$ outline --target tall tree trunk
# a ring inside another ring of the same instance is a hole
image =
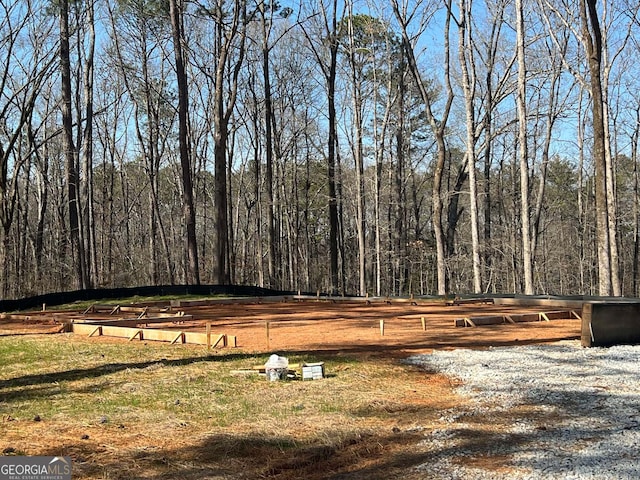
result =
[[[393,2],[394,13],[401,27],[402,45],[406,55],[409,69],[415,81],[425,108],[425,113],[436,141],[437,151],[433,182],[432,201],[432,221],[436,246],[437,291],[439,295],[446,295],[448,291],[448,285],[446,268],[445,239],[442,221],[443,205],[443,175],[447,156],[446,133],[446,127],[454,97],[450,75],[450,52],[449,35],[451,18],[450,13],[446,15],[443,34],[444,44],[444,75],[446,98],[442,113],[438,119],[433,112],[433,100],[418,66],[408,28],[411,16],[405,11],[401,12],[397,3]],[[446,0],[447,11],[451,12],[451,0]]]
[[[186,284],[200,284],[196,230],[196,216],[193,195],[193,188],[188,125],[188,115],[189,111],[187,77],[185,69],[185,60],[183,55],[184,47],[184,42],[182,12],[182,0],[170,0],[170,10],[173,38],[176,73],[178,89],[178,108],[179,142],[182,187],[183,211],[186,229],[186,254],[187,259],[186,272]]]
[[[260,2],[259,7],[262,19],[262,65],[264,88],[264,97],[265,101],[264,110],[265,142],[265,178],[267,198],[267,218],[268,284],[271,288],[281,287],[281,276],[276,259],[277,255],[275,220],[274,212],[275,208],[273,166],[274,160],[273,131],[274,117],[271,86],[269,33],[270,27],[270,21],[267,17],[266,6],[264,2]]]
[[[391,111],[392,98],[390,93],[386,95],[384,110],[384,115],[381,122],[378,121],[378,115],[373,115],[374,154],[375,158],[375,186],[374,190],[375,202],[374,208],[375,224],[375,294],[380,297],[382,290],[382,229],[381,224],[383,159],[386,134]],[[391,73],[393,68],[393,61],[389,46],[389,42],[387,42],[386,49],[386,86],[387,92],[391,92],[392,88],[392,81],[393,77]],[[374,111],[378,104],[379,98],[378,93],[381,88],[378,84],[378,68],[375,64],[377,56],[373,56],[374,65],[372,73],[374,78]]]
[[[229,223],[229,201],[227,151],[229,140],[229,127],[236,100],[238,79],[244,58],[246,37],[246,3],[240,2],[233,5],[232,11],[222,12],[222,5],[218,4],[210,15],[213,23],[216,47],[214,60],[213,95],[213,112],[214,120],[213,129],[214,151],[214,206],[213,221],[215,231],[212,240],[212,279],[217,284],[230,284],[232,276],[231,257],[230,253],[232,233]],[[211,64],[198,65],[204,75],[211,77]],[[218,20],[224,16],[228,20],[223,26]],[[237,55],[230,59],[232,53]]]
[[[459,60],[462,72],[462,82],[465,103],[466,145],[467,168],[469,177],[470,206],[472,248],[473,284],[474,293],[482,293],[482,288],[478,220],[478,206],[477,197],[475,131],[476,127],[474,107],[475,89],[475,67],[473,57],[474,51],[471,45],[471,6],[467,4],[466,0],[459,0],[460,19],[459,24]],[[469,61],[467,55],[471,56]]]
[[[608,198],[606,173],[604,114],[603,107],[603,95],[601,78],[602,58],[602,38],[597,11],[597,0],[580,0],[580,11],[582,23],[582,33],[588,59],[592,105],[593,144],[593,152],[595,171],[595,188],[597,243],[598,273],[598,290],[600,295],[612,295],[611,242],[616,240],[610,238],[608,202],[614,200]]]
[[[639,267],[640,257],[640,181],[638,169],[638,149],[640,141],[640,107],[636,107],[635,116],[636,124],[631,137],[631,157],[633,168],[634,199],[633,208],[633,223],[634,227],[633,238],[633,258],[632,262],[633,282],[632,296],[637,296],[640,294],[638,289],[640,281]]]
[[[85,218],[83,225],[85,231],[83,236],[87,262],[87,287],[92,287],[97,282],[98,274],[95,222],[93,168],[93,132],[94,64],[94,58],[96,35],[95,31],[94,8],[93,2],[87,2],[87,25],[89,32],[89,43],[85,61],[84,90],[84,108],[85,124],[83,132],[82,147],[83,166],[85,174],[85,181],[83,187]]]
[[[521,234],[524,283],[524,293],[531,296],[534,292],[533,273],[533,262],[531,242],[529,187],[529,169],[527,135],[526,75],[525,46],[524,15],[522,0],[516,0],[516,18],[518,73],[517,104],[518,120],[518,140],[519,146],[521,217],[522,230]]]
[[[59,49],[62,89],[61,93],[62,97],[62,115],[63,135],[66,169],[68,217],[71,248],[71,267],[75,275],[74,283],[77,288],[83,289],[88,288],[88,280],[86,275],[84,250],[82,245],[80,233],[78,191],[79,176],[77,170],[77,151],[73,137],[70,55],[69,46],[69,7],[68,0],[61,0],[59,5],[60,11],[60,42]]]
[[[338,40],[337,35],[337,1],[333,0],[333,12],[331,22],[330,42],[329,47],[330,53],[329,68],[327,73],[328,105],[328,137],[327,168],[329,200],[328,204],[329,226],[329,274],[329,292],[337,295],[339,286],[339,269],[338,261],[339,253],[338,236],[339,232],[336,165],[337,161],[337,125],[335,100],[337,69]]]
[[[611,67],[606,58],[601,63],[605,65],[602,77],[602,109],[604,137],[605,172],[607,200],[608,230],[610,250],[610,262],[612,295],[617,296],[622,296],[622,287],[619,269],[618,228],[617,221],[617,201],[615,181],[615,162],[611,145],[611,137],[609,129],[610,112],[609,101],[609,79]],[[606,55],[606,48],[603,47],[603,55]]]
[[[366,258],[366,243],[365,233],[366,229],[365,218],[365,197],[364,174],[363,145],[363,119],[362,72],[357,59],[356,50],[355,30],[353,12],[353,2],[349,1],[348,6],[348,55],[351,78],[351,98],[354,117],[353,121],[354,137],[352,150],[354,158],[356,181],[356,227],[358,246],[358,254],[357,258],[358,268],[358,289],[361,297],[367,294]]]
[[[406,248],[406,233],[405,210],[404,192],[405,158],[405,117],[406,113],[405,108],[405,102],[407,91],[404,72],[402,72],[399,79],[398,94],[398,101],[397,124],[395,133],[396,151],[396,165],[393,171],[393,189],[395,209],[394,214],[393,234],[392,237],[394,241],[393,249],[394,251],[395,276],[397,289],[394,287],[393,291],[399,296],[403,295],[404,282],[405,278]]]

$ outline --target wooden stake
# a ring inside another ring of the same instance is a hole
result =
[[[212,347],[214,348],[217,347],[222,341],[223,346],[226,346],[227,343],[225,334],[221,334],[221,336],[220,334],[214,343],[213,343]]]
[[[384,319],[380,319],[380,332],[381,336],[384,336]]]
[[[206,325],[207,346],[207,349],[210,350],[211,348],[211,322],[207,322]]]
[[[424,331],[426,331],[426,324],[425,317],[421,317],[421,323],[423,332]]]
[[[270,348],[270,322],[268,321],[265,322],[266,334],[266,342],[267,350],[271,349]]]
[[[98,335],[102,335],[102,326],[98,326],[87,336],[91,337],[95,335],[97,333]]]
[[[143,339],[143,332],[140,328],[139,330],[137,330],[130,336],[128,340],[131,341],[137,337],[142,341]]]
[[[182,342],[180,343],[185,343],[185,337],[183,332],[179,332],[175,337],[170,343],[170,344],[174,344],[179,340]]]

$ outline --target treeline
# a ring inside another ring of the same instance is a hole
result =
[[[0,231],[1,297],[7,299],[64,290],[174,284],[243,284],[276,289],[376,295],[445,294],[460,292],[639,295],[640,209],[637,163],[640,116],[637,62],[640,2],[580,0],[464,0],[365,2],[342,0],[279,4],[259,1],[157,0],[33,0],[26,2],[0,2]]]

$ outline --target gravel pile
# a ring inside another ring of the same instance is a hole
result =
[[[449,410],[441,419],[442,427],[426,432],[425,443],[433,453],[433,459],[418,468],[428,478],[465,479],[640,479],[640,346],[621,346],[609,348],[582,348],[576,340],[549,345],[492,348],[484,351],[468,350],[437,351],[432,354],[411,357],[406,361],[460,380],[459,393],[470,399],[464,407]],[[483,430],[481,424],[489,419],[500,432]]]

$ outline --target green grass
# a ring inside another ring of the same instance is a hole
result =
[[[291,363],[324,361],[327,378],[314,381],[269,382],[262,376],[233,374],[237,371],[266,363],[269,354],[257,355],[229,349],[208,352],[204,347],[150,342],[90,340],[70,334],[6,336],[0,338],[0,450],[25,455],[70,455],[74,462],[74,479],[182,478],[188,480],[207,478],[245,478],[280,478],[280,473],[289,472],[284,478],[325,479],[325,471],[348,471],[356,462],[383,461],[389,457],[379,455],[386,446],[405,442],[395,426],[422,424],[438,413],[423,406],[406,404],[405,392],[419,392],[423,399],[433,394],[431,387],[419,380],[424,376],[390,361],[365,359],[337,354],[286,355]],[[392,460],[389,468],[402,470],[402,455],[397,466]],[[395,478],[382,471],[376,479]]]
[[[101,420],[121,424],[145,417],[150,422],[203,422],[209,426],[224,426],[268,418],[276,420],[293,415],[304,416],[315,410],[326,413],[343,411],[351,392],[348,372],[359,365],[352,359],[333,359],[327,363],[327,372],[340,370],[341,376],[319,382],[268,382],[262,376],[240,376],[232,374],[233,370],[246,369],[266,362],[268,355],[260,356],[238,354],[211,354],[202,348],[149,343],[84,343],[71,335],[0,337],[0,416],[10,416],[17,419],[40,418],[61,419],[73,418],[79,423],[93,423]],[[289,362],[314,361],[318,359],[292,356]],[[328,383],[332,383],[331,396],[324,395]]]

